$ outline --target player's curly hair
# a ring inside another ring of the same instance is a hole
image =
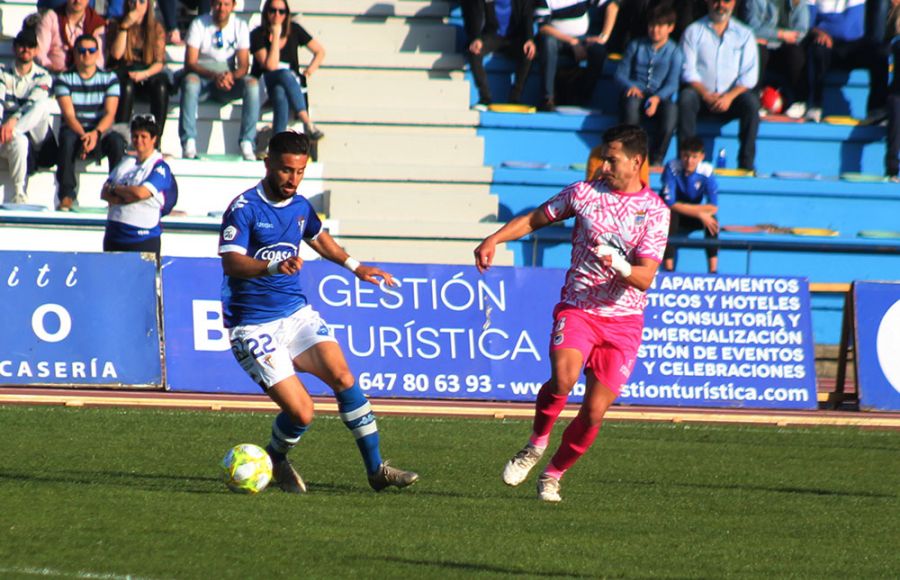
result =
[[[639,126],[626,124],[622,124],[610,128],[605,131],[602,138],[604,144],[608,145],[614,142],[620,142],[623,150],[630,158],[640,154],[645,161],[648,157],[648,136],[645,130]]]
[[[268,153],[270,157],[276,157],[284,154],[299,155],[308,155],[310,152],[310,140],[308,136],[304,134],[291,131],[284,131],[273,136],[269,142],[268,147]]]

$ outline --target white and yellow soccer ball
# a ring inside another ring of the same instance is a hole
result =
[[[264,490],[272,480],[273,468],[271,458],[263,448],[253,444],[239,444],[229,450],[223,458],[220,465],[223,473],[223,479],[229,489],[235,493],[255,494]]]

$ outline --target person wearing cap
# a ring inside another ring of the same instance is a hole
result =
[[[18,33],[13,42],[15,61],[10,65],[0,65],[0,113],[2,117],[0,128],[0,157],[7,159],[13,184],[12,196],[7,190],[4,201],[20,204],[27,203],[27,165],[29,148],[38,149],[44,142],[51,130],[50,103],[49,92],[53,81],[48,71],[34,63],[37,45],[36,35],[32,29],[25,29]]]
[[[157,148],[161,127],[153,114],[140,114],[133,117],[130,124],[131,139],[134,155],[125,156],[112,172],[102,188],[101,198],[109,203],[108,215],[103,244],[103,251],[134,251],[160,253],[162,228],[160,221],[162,216],[171,210],[177,195],[177,184],[170,168]]]

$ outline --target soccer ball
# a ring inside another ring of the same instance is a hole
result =
[[[223,458],[220,465],[223,473],[223,479],[229,489],[235,493],[255,494],[264,490],[271,480],[273,467],[271,459],[265,450],[255,444],[240,444],[229,450]]]
[[[762,91],[760,97],[760,101],[763,108],[770,114],[780,114],[783,109],[783,99],[780,93],[777,89],[767,85]]]

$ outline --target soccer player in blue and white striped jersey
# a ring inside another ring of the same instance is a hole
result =
[[[419,479],[417,474],[392,467],[382,460],[377,426],[370,404],[351,373],[342,351],[325,322],[309,303],[296,277],[304,263],[298,254],[303,241],[324,258],[346,267],[362,281],[394,285],[392,276],[379,268],[362,264],[348,255],[322,227],[322,223],[307,199],[297,194],[309,158],[310,142],[306,135],[286,131],[273,136],[269,144],[265,179],[233,200],[223,217],[219,245],[224,274],[222,293],[224,323],[229,332],[233,353],[240,365],[281,409],[274,421],[268,451],[273,460],[275,481],[285,492],[300,493],[306,492],[306,485],[285,456],[297,444],[313,420],[313,401],[296,373],[311,373],[334,390],[341,418],[355,438],[367,472],[369,484],[377,491],[389,486],[406,487]]]

